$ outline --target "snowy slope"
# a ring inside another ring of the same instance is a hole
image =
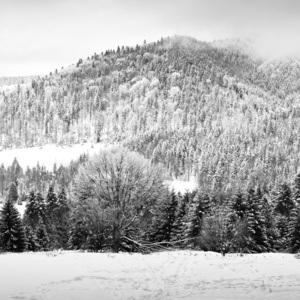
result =
[[[65,299],[80,300],[84,299],[93,300],[139,300],[146,299],[169,300],[248,299],[285,299],[294,300],[299,299],[300,291],[300,260],[289,254],[264,254],[239,256],[234,254],[223,257],[219,254],[210,252],[183,251],[155,253],[151,255],[120,253],[87,253],[65,252],[6,254],[0,255],[0,300],[16,299],[61,300]]]
[[[48,170],[52,170],[55,162],[58,167],[61,163],[63,165],[67,165],[71,162],[69,161],[78,159],[81,154],[87,153],[91,155],[96,153],[105,148],[110,147],[104,143],[85,143],[83,144],[74,144],[76,145],[61,147],[63,146],[48,145],[41,147],[33,147],[29,148],[19,149],[4,150],[0,151],[0,165],[3,163],[5,167],[10,166],[16,156],[21,167],[25,170],[27,166],[31,167],[31,168],[36,166],[39,161],[40,166],[45,166]]]

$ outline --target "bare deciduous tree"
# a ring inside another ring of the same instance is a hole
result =
[[[166,189],[164,182],[165,176],[162,168],[157,166],[153,167],[148,160],[137,154],[129,151],[123,148],[112,148],[102,152],[94,157],[79,169],[78,173],[74,181],[74,186],[73,190],[76,201],[94,202],[106,216],[105,218],[106,222],[105,227],[111,229],[112,248],[115,252],[119,250],[124,239],[130,239],[140,234],[147,225],[147,221],[151,213],[151,209],[158,199],[165,196]]]

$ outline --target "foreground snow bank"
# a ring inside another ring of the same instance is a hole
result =
[[[171,300],[236,299],[299,299],[300,289],[300,260],[289,254],[266,254],[238,256],[233,254],[225,257],[212,252],[178,251],[172,252],[155,253],[151,255],[120,253],[116,254],[64,252],[9,254],[0,255],[0,299],[37,299],[41,300],[48,299],[54,300],[71,299],[107,300],[114,299],[126,300],[154,299]]]

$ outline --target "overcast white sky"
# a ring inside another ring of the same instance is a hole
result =
[[[37,74],[45,74],[76,62],[80,58],[85,58],[93,53],[115,48],[119,45],[134,45],[142,43],[145,38],[149,42],[177,34],[189,35],[201,40],[209,40],[225,38],[250,36],[254,34],[260,34],[260,50],[264,53],[275,55],[300,53],[300,0],[146,0],[0,0],[0,76],[11,76]]]

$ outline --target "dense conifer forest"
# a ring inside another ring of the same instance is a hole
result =
[[[75,65],[55,71],[44,77],[25,78],[20,82],[7,79],[0,80],[0,147],[0,149],[40,146],[48,144],[72,144],[90,141],[97,143],[104,139],[127,148],[128,157],[122,155],[117,150],[110,155],[120,164],[114,164],[108,155],[102,163],[111,162],[102,174],[93,164],[94,160],[84,155],[67,167],[54,165],[51,171],[39,166],[22,170],[16,159],[10,167],[0,166],[0,196],[3,200],[0,216],[0,248],[4,251],[32,251],[62,248],[67,249],[130,251],[148,252],[168,248],[192,248],[222,252],[251,252],[284,251],[297,252],[300,248],[300,177],[299,173],[300,61],[292,59],[261,60],[236,45],[225,42],[206,43],[187,37],[177,36],[133,47],[121,46],[114,50],[93,54],[86,59],[79,59]],[[152,175],[162,168],[166,177],[179,177],[188,180],[193,176],[197,177],[198,190],[182,194],[169,191],[163,184],[163,178],[157,183]],[[138,183],[141,179],[144,187],[156,182],[141,201],[139,184],[132,185],[131,179]],[[26,201],[26,208],[23,218],[18,215],[16,205]],[[138,173],[139,166],[143,166],[147,172]],[[14,83],[15,87],[7,89],[6,83]],[[148,181],[140,174],[147,174]],[[102,180],[95,184],[102,175]]]
[[[0,250],[5,251],[43,251],[55,249],[70,249],[96,251],[137,251],[145,253],[167,249],[198,249],[215,251],[224,253],[231,252],[257,253],[274,251],[295,252],[300,251],[300,211],[299,207],[300,197],[300,175],[298,174],[290,184],[282,183],[270,190],[257,186],[230,193],[208,193],[200,188],[192,192],[178,193],[165,187],[161,178],[161,186],[157,185],[143,198],[146,183],[138,184],[139,177],[130,171],[141,159],[136,153],[125,152],[122,159],[126,162],[132,154],[134,161],[126,171],[122,160],[116,165],[111,162],[105,170],[113,170],[113,175],[92,177],[99,171],[99,166],[95,168],[88,157],[84,156],[77,161],[71,163],[69,167],[54,167],[53,171],[48,171],[41,167],[29,168],[24,173],[16,160],[7,168],[1,167],[1,187],[4,200],[0,214]],[[116,245],[114,235],[115,221],[119,219],[121,213],[126,226],[118,222],[120,234]],[[24,215],[21,220],[16,207],[26,202]],[[98,190],[102,185],[103,179],[106,184],[102,192]],[[125,204],[131,202],[126,211],[120,201]],[[142,191],[136,191],[138,186],[142,186]],[[110,159],[117,160],[115,153]],[[157,171],[161,172],[158,166],[153,166]],[[151,181],[151,174],[145,181]],[[158,173],[154,178],[159,178]]]

